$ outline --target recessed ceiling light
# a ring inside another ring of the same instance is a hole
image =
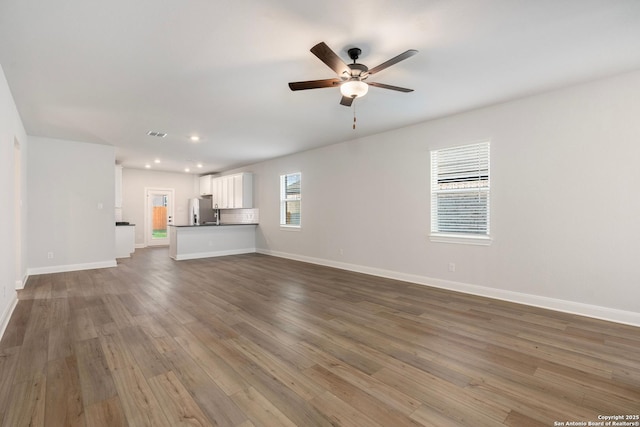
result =
[[[148,130],[147,135],[157,137],[163,138],[167,136],[167,133],[155,131],[149,131]]]
[[[200,137],[196,135],[192,135],[190,138],[191,141],[196,142],[200,140]]]
[[[145,167],[146,168],[151,168],[151,165],[150,164],[146,164]]]
[[[198,168],[202,168],[203,166],[203,164],[202,163],[198,163],[197,166]]]
[[[161,160],[159,159],[156,159],[155,158],[154,163],[158,164],[161,163]]]
[[[190,172],[190,169],[189,168],[185,168],[184,171],[186,172]]]

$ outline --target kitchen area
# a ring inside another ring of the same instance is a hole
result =
[[[210,174],[198,177],[198,175],[124,168],[120,180],[121,189],[116,188],[116,195],[121,194],[121,205],[116,204],[116,222],[130,224],[116,226],[116,243],[123,234],[127,234],[126,241],[129,246],[123,253],[125,257],[133,255],[135,248],[155,246],[169,246],[169,256],[176,260],[194,259],[255,252],[255,240],[256,228],[259,222],[259,210],[253,206],[253,173],[245,172],[221,176]],[[164,220],[162,226],[153,225],[159,220]],[[158,199],[157,194],[163,194],[164,198]]]

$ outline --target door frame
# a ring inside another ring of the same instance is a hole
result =
[[[169,226],[175,218],[175,190],[172,188],[146,187],[144,195],[145,199],[144,227],[145,245],[148,246],[165,246],[169,244],[171,228]],[[151,231],[152,221],[151,210],[152,204],[150,195],[156,193],[168,193],[169,199],[167,207],[167,214],[169,218],[167,225],[167,238],[159,242],[158,239],[152,239],[152,229]]]
[[[22,221],[22,160],[21,144],[18,139],[14,136],[13,152],[14,168],[14,240],[15,262],[15,289],[23,289],[25,284],[23,277],[23,251],[22,242],[23,238]]]

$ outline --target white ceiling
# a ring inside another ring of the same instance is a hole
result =
[[[117,160],[126,167],[142,168],[148,162],[156,169],[180,171],[189,166],[194,173],[221,171],[270,158],[348,140],[567,85],[640,68],[640,0],[352,0],[348,1],[252,0],[229,1],[195,0],[4,0],[0,2],[0,60],[28,134],[116,146]],[[347,48],[357,46],[363,51],[359,61],[371,68],[410,48],[420,53],[369,78],[374,81],[416,89],[409,94],[372,87],[366,96],[355,101],[358,127],[352,131],[353,109],[339,105],[339,88],[291,92],[287,82],[331,78],[336,75],[308,50],[319,41],[324,41],[348,63]],[[145,135],[149,131],[163,131],[169,135],[162,139]],[[188,139],[193,133],[203,138],[196,144]],[[204,164],[203,169],[194,168],[196,161]]]

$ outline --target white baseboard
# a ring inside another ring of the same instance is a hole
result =
[[[18,290],[24,289],[24,287],[26,284],[29,277],[29,275],[25,271],[23,278],[20,280],[16,280],[15,283],[15,289]]]
[[[16,306],[18,301],[17,296],[17,292],[12,292],[11,297],[9,303],[7,307],[0,318],[0,340],[4,335],[5,331],[8,325],[10,319]]]
[[[147,246],[146,244],[142,243],[137,243],[139,244],[135,244],[135,248],[137,249],[146,248]]]
[[[256,248],[246,248],[242,249],[238,249],[219,251],[184,254],[178,255],[172,258],[177,261],[194,259],[198,259],[216,257],[232,255],[237,255],[241,254],[254,253],[256,252]]]
[[[547,309],[640,327],[640,313],[552,298],[488,287],[439,279],[347,263],[269,250],[257,249],[258,253],[305,262],[357,272],[387,278],[475,295]]]
[[[62,265],[52,266],[33,268],[28,268],[28,275],[34,275],[65,272],[84,270],[106,268],[117,267],[117,263],[115,259],[112,260],[88,263],[76,264]]]

